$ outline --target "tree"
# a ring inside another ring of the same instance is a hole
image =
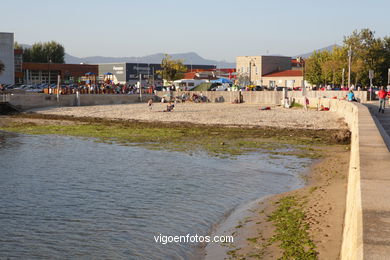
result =
[[[374,70],[375,74],[374,75],[373,84],[384,84],[384,79],[386,78],[385,71],[385,67],[387,67],[386,60],[386,39],[376,38],[374,36],[375,32],[368,29],[363,29],[359,31],[355,30],[350,36],[344,38],[344,44],[352,49],[352,76],[354,80],[355,84],[360,83],[364,85],[369,85],[369,78],[368,76],[369,70]]]
[[[240,73],[237,77],[237,84],[242,87],[247,87],[245,86],[250,85],[250,81],[248,73]]]
[[[386,37],[382,39],[374,37],[374,32],[368,29],[363,29],[359,31],[355,30],[350,36],[344,37],[344,46],[333,48],[331,52],[326,51],[320,52],[314,52],[306,61],[305,77],[310,83],[315,85],[332,83],[338,85],[342,82],[342,70],[348,71],[348,51],[350,47],[352,51],[351,66],[351,82],[356,85],[361,84],[365,86],[369,86],[369,70],[374,70],[374,74],[373,85],[382,85],[386,84],[388,69],[390,62],[390,38]]]
[[[314,52],[305,62],[305,79],[311,84],[319,86],[323,81],[322,68],[321,66],[322,62],[321,56],[321,52],[314,51]]]
[[[162,76],[162,78],[168,81],[173,81],[182,78],[184,73],[188,70],[187,69],[183,64],[183,60],[179,59],[178,60],[174,60],[167,54],[165,54],[165,58],[162,60],[161,65],[162,70],[157,71],[156,73]]]
[[[385,65],[383,69],[382,67],[382,72],[381,70],[383,76],[382,77],[383,79],[387,79],[387,82],[390,82],[390,79],[388,79],[388,70],[390,67],[390,37],[384,37],[383,41],[384,47],[384,56],[385,60],[384,63]]]
[[[14,49],[23,49],[21,45],[16,41],[14,43]]]
[[[40,43],[34,43],[31,48],[25,48],[23,51],[23,61],[26,62],[40,62],[45,63],[49,62],[58,63],[64,63],[64,59],[65,53],[64,47],[60,44],[54,41],[50,41],[52,42]]]

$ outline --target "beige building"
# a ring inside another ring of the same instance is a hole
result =
[[[237,56],[236,59],[236,66],[237,76],[243,76],[248,78],[251,84],[260,85],[265,85],[263,81],[263,76],[274,72],[287,70],[291,70],[292,66],[292,61],[291,57],[281,56]]]
[[[270,87],[285,87],[290,88],[301,87],[303,83],[303,71],[301,70],[285,70],[283,71],[275,72],[267,74],[262,76],[263,82],[262,80],[262,85]]]

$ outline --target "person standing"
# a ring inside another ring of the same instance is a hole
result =
[[[149,110],[152,110],[153,100],[151,97],[148,101]]]
[[[378,113],[380,113],[382,111],[383,114],[385,109],[385,104],[387,93],[384,89],[384,87],[382,86],[378,93],[379,103],[379,109]]]

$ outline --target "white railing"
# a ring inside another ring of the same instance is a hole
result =
[[[1,100],[0,98],[1,102],[10,102],[11,96],[11,94],[1,94]]]

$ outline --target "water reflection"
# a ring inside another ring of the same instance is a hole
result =
[[[158,235],[207,234],[212,224],[238,205],[271,193],[278,193],[297,187],[300,183],[297,174],[302,162],[307,160],[285,157],[271,162],[267,154],[256,154],[238,157],[237,160],[213,158],[201,154],[192,156],[180,152],[152,151],[137,147],[130,147],[97,143],[70,137],[54,136],[30,136],[0,132],[1,159],[0,164],[0,257],[6,257],[48,259],[80,258],[97,259],[187,259],[195,253],[193,244],[172,244],[162,245],[154,242],[153,236]]]

